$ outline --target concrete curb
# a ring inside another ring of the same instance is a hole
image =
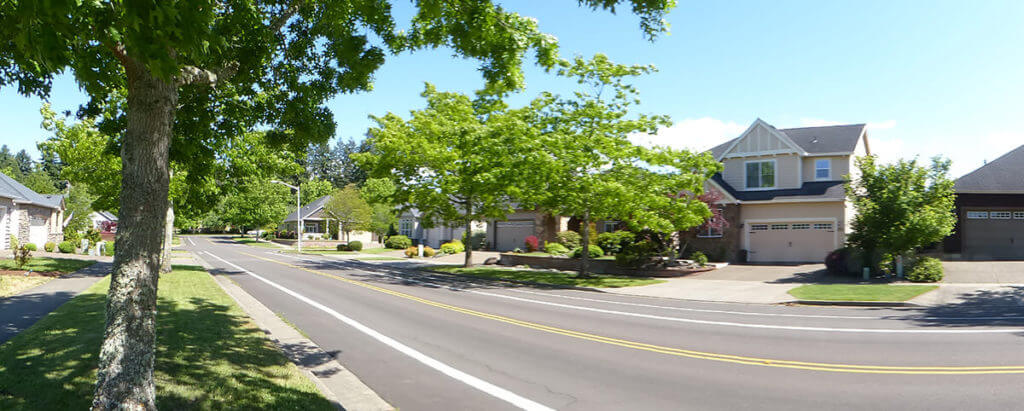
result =
[[[814,300],[794,300],[781,303],[782,304],[807,305],[818,306],[835,306],[858,307],[925,307],[922,305],[908,302],[880,301],[836,301]]]
[[[226,276],[211,274],[220,287],[239,304],[239,305],[295,365],[304,372],[332,404],[341,410],[391,410],[395,409],[316,344],[304,336],[297,330],[283,321],[272,311],[261,303]],[[196,254],[196,260],[209,271],[213,267]]]

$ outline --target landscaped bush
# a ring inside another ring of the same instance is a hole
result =
[[[89,228],[86,232],[83,238],[87,239],[89,242],[89,247],[92,248],[102,240],[101,234],[97,229]]]
[[[597,244],[609,254],[617,254],[634,241],[634,233],[627,231],[622,230],[618,231],[601,233],[597,237]]]
[[[56,243],[55,243],[51,241],[50,242],[46,242],[44,245],[44,250],[47,252],[53,252],[56,247]]]
[[[560,243],[569,249],[573,249],[577,248],[581,246],[581,238],[580,234],[574,231],[567,230],[556,233],[556,242]]]
[[[24,244],[24,247],[30,251],[37,251],[37,247],[36,244],[32,243],[28,243]]]
[[[357,241],[351,241],[347,244],[350,251],[355,251],[357,252],[362,250],[363,249],[363,245],[361,241],[355,240]]]
[[[935,258],[929,257],[920,257],[906,274],[906,279],[913,282],[937,282],[943,280],[943,269],[941,261]]]
[[[452,240],[452,241],[442,244],[440,249],[442,253],[447,254],[453,254],[460,253],[465,251],[465,247],[462,241],[456,240]]]
[[[487,248],[487,236],[486,231],[473,231],[468,239],[464,233],[463,243],[468,245],[474,250],[479,250]]]
[[[79,244],[82,237],[81,233],[76,231],[64,232],[64,240],[70,242],[75,245]]]
[[[407,236],[401,235],[396,235],[388,238],[385,242],[385,247],[392,249],[399,249],[408,248],[412,246],[412,241]]]
[[[708,263],[708,257],[704,253],[699,251],[694,251],[696,252],[692,253],[690,259],[694,261],[697,264],[702,267],[706,266]]]
[[[842,247],[831,252],[826,256],[825,261],[826,268],[829,273],[841,275],[851,274],[854,275],[861,275],[864,264],[864,251],[853,247]]]
[[[557,255],[562,256],[569,254],[569,249],[563,245],[558,243],[551,242],[547,242],[545,246],[545,251],[553,255]]]
[[[524,238],[524,242],[527,252],[534,252],[539,250],[539,239],[535,236],[531,235]]]
[[[414,247],[410,246],[405,251],[405,255],[410,258],[417,257],[419,252],[418,247]],[[423,246],[423,257],[432,257],[436,254],[436,250],[427,246]]]
[[[653,262],[655,257],[661,255],[666,251],[662,245],[652,239],[646,238],[631,244],[614,257],[617,265],[636,268],[643,267]]]
[[[339,244],[336,246],[336,250],[339,251],[350,251],[350,250],[347,244]]]
[[[598,258],[604,255],[604,251],[599,246],[591,244],[588,248],[589,258]],[[581,258],[582,254],[582,247],[578,247],[572,251],[572,258]]]
[[[31,261],[31,251],[26,245],[22,245],[14,251],[14,259],[19,268],[22,268]]]
[[[75,249],[75,245],[70,241],[65,240],[59,243],[58,248],[61,253],[74,253]]]
[[[106,256],[114,256],[115,252],[115,243],[113,242],[105,242],[103,253]]]

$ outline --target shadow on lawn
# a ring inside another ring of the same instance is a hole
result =
[[[288,377],[287,359],[242,315],[231,312],[230,307],[193,296],[183,308],[181,302],[162,298],[158,300],[156,379],[157,383],[157,406],[162,409],[332,409],[331,404],[317,393],[302,391],[282,384]],[[0,409],[86,409],[90,407],[100,344],[103,338],[105,294],[87,293],[73,299],[28,330],[0,347]]]

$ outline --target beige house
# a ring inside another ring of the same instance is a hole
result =
[[[324,209],[331,197],[327,195],[315,200],[295,211],[291,212],[278,226],[279,231],[295,232],[299,231],[299,218],[301,214],[303,239],[312,240],[332,240],[330,233],[332,224],[338,232],[338,240],[351,241],[359,241],[367,244],[377,239],[372,233],[364,231],[351,231],[346,238],[343,229],[339,229],[340,223],[335,219],[331,219]]]
[[[753,262],[822,262],[829,251],[841,247],[850,231],[853,208],[845,196],[844,177],[855,171],[853,159],[870,153],[865,124],[778,129],[758,118],[741,136],[710,149],[713,156],[724,165],[724,170],[709,180],[707,188],[718,192],[723,199],[719,202],[728,226],[722,230],[705,227],[683,235],[691,248],[704,251],[714,259]]]
[[[64,199],[62,195],[45,195],[39,194],[6,175],[0,172],[0,249],[7,249],[11,248],[10,239],[13,234],[21,244],[33,243],[41,250],[46,242],[58,242],[63,240],[64,212]]]

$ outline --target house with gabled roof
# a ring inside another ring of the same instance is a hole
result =
[[[956,180],[954,186],[956,194],[955,209],[957,224],[953,234],[944,241],[944,251],[956,257],[974,260],[991,260],[1024,259],[1024,144]]]
[[[681,236],[689,251],[700,250],[715,259],[738,262],[822,262],[829,252],[844,245],[853,215],[852,204],[846,199],[844,186],[845,176],[855,172],[854,157],[870,154],[865,124],[779,129],[758,118],[739,136],[711,149],[711,153],[725,168],[708,181],[706,189],[716,191],[721,199],[716,205],[721,208],[726,227],[703,226]]]
[[[337,219],[331,219],[324,209],[332,197],[328,195],[319,198],[301,207],[296,211],[292,211],[279,225],[278,230],[298,233],[300,218],[302,222],[302,235],[304,239],[321,239],[330,240],[331,226],[334,225],[341,238],[343,230],[339,228]],[[352,241],[357,240],[366,243],[375,240],[375,236],[368,232],[360,231],[351,231],[345,241]]]
[[[64,196],[59,194],[46,195],[37,193],[5,174],[0,173],[0,249],[7,249],[11,248],[10,240],[13,235],[20,244],[33,243],[41,250],[46,242],[58,242],[63,240],[64,214]]]

